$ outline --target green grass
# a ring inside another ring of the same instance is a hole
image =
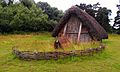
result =
[[[69,57],[65,59],[60,59],[56,61],[57,60],[41,60],[37,61],[35,60],[31,61],[27,61],[21,60],[17,58],[16,58],[14,54],[12,54],[12,47],[17,45],[18,49],[23,50],[40,51],[52,51],[54,50],[53,47],[54,38],[51,37],[50,33],[38,33],[40,34],[35,35],[37,34],[19,35],[0,35],[0,72],[120,72],[120,37],[119,35],[111,34],[109,35],[109,39],[103,41],[106,45],[106,49],[102,53],[96,54],[94,56],[76,57]]]

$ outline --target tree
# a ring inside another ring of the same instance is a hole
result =
[[[63,16],[63,12],[62,11],[57,9],[58,8],[52,7],[46,2],[39,2],[38,1],[37,6],[42,9],[44,13],[48,15],[50,20],[54,20],[59,21],[62,16]]]
[[[63,15],[63,11],[61,10],[56,9],[58,8],[52,7],[46,2],[39,2],[38,1],[37,6],[43,10],[44,14],[47,14],[48,16],[48,21],[46,25],[49,25],[47,26],[46,26],[48,30],[49,31],[53,31],[53,30],[56,25],[56,23],[57,25],[60,19]]]
[[[111,32],[111,27],[109,23],[110,22],[109,15],[111,14],[111,10],[110,10],[105,7],[102,8],[101,6],[98,10],[98,13],[97,13],[95,18],[99,23],[107,32]]]
[[[38,7],[35,3],[34,0],[20,0],[20,2],[16,3],[15,4],[14,0],[10,0],[7,2],[4,0],[2,1],[0,0],[0,33],[18,32],[24,31],[25,32],[31,32],[46,31],[52,31],[54,29],[55,23],[56,25],[58,21],[56,20],[60,19],[59,16],[60,16],[59,11],[58,9],[53,7],[48,10],[51,10],[50,13],[51,14],[50,17],[39,7],[38,9]],[[5,3],[4,7],[3,4],[3,3]],[[7,3],[10,2],[9,4]],[[53,10],[53,14],[52,12]]]
[[[105,7],[100,7],[100,4],[98,3],[91,5],[93,4],[89,4],[87,5],[83,3],[82,5],[82,3],[79,5],[75,5],[77,6],[85,11],[90,15],[96,19],[99,23],[107,32],[111,32],[111,27],[109,23],[110,22],[109,15],[112,13],[111,10],[110,10]]]
[[[43,31],[45,30],[45,25],[47,22],[48,16],[44,14],[43,14],[42,10],[38,8],[34,5],[29,9],[25,7],[21,4],[20,4],[16,7],[18,8],[14,11],[17,11],[17,13],[14,17],[14,18],[11,22],[10,24],[14,27],[12,28],[16,30],[13,31],[27,31],[25,32],[31,31],[29,32]]]
[[[34,0],[20,0],[21,3],[25,6],[29,8],[31,8],[33,4],[35,4]]]
[[[7,0],[9,1],[8,4],[8,5],[13,4],[14,0]]]
[[[0,4],[4,7],[9,5],[12,4],[13,4],[14,0],[0,0]]]
[[[0,0],[0,5],[3,7],[7,6],[7,2],[6,4],[5,0]]]
[[[117,17],[116,15],[115,20],[113,25],[113,29],[116,30],[117,35],[118,34],[120,34],[120,11],[117,11]]]
[[[100,7],[98,6],[100,6],[99,1],[98,3],[91,5],[93,4],[88,4],[88,5],[84,3],[80,3],[80,5],[75,5],[77,6],[88,13],[90,15],[95,18],[97,11]]]
[[[17,3],[15,4],[11,4],[8,6],[3,7],[1,3],[0,6],[0,31],[1,33],[5,33],[17,31],[22,31],[29,32],[27,31],[31,32],[44,31],[48,31],[48,29],[46,28],[52,28],[46,25],[48,24],[46,23],[50,23],[48,22],[48,18],[47,14],[44,14],[41,8],[36,7],[36,5],[34,4],[29,8],[24,5],[22,4],[24,3]]]
[[[12,27],[10,25],[10,21],[13,19],[14,15],[11,9],[12,8],[6,7],[8,6],[4,7],[1,6],[0,9],[0,32],[4,33],[5,32],[11,32],[12,31]]]

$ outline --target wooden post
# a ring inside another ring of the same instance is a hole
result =
[[[64,36],[65,36],[67,27],[67,23],[64,28],[63,35]]]
[[[81,31],[82,27],[82,23],[80,21],[79,29],[78,38],[77,39],[77,43],[79,43]]]

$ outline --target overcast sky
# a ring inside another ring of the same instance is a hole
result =
[[[112,10],[112,14],[111,18],[114,18],[116,15],[116,11],[118,10],[116,6],[118,3],[119,5],[119,0],[35,0],[35,2],[40,2],[38,1],[47,2],[53,7],[57,7],[59,10],[63,10],[64,11],[71,7],[71,6],[82,3],[90,4],[94,4],[98,2],[100,3],[102,7],[107,7],[107,8]],[[113,21],[112,22],[113,24]]]

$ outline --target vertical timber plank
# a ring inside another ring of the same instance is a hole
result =
[[[65,36],[67,27],[67,23],[64,28],[63,35],[64,36]]]
[[[80,22],[78,35],[77,39],[77,43],[79,43],[81,31],[82,27],[82,23]]]

